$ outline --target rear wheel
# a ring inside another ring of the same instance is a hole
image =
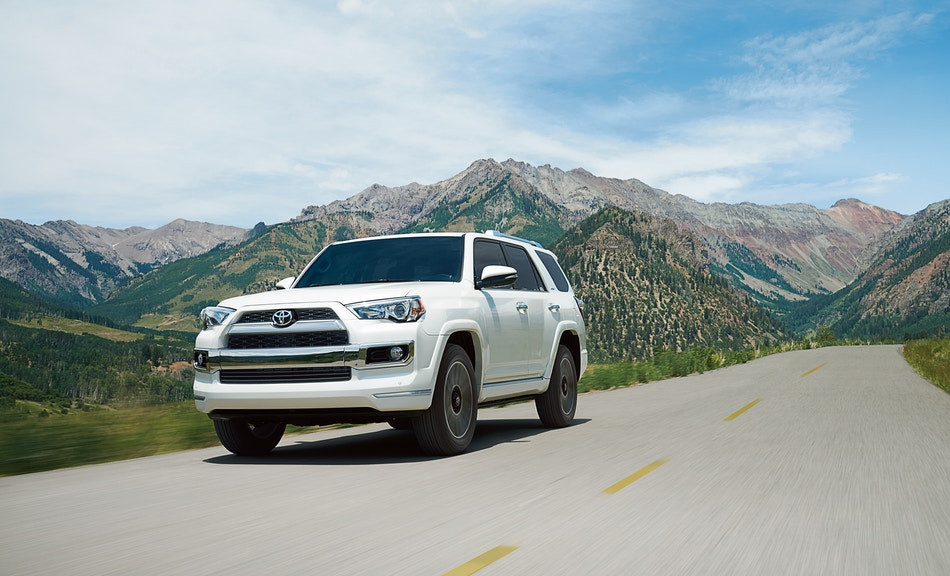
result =
[[[218,420],[213,420],[216,433],[222,445],[231,452],[240,456],[259,456],[269,453],[281,439],[286,427],[285,423],[269,422],[254,422],[240,419],[230,420]]]
[[[433,455],[454,455],[463,452],[469,445],[474,435],[477,413],[477,400],[475,392],[475,373],[471,360],[462,347],[450,343],[446,348],[440,365],[432,403],[428,410],[413,420],[413,428],[420,447],[427,453]]]
[[[535,398],[536,408],[543,425],[553,428],[568,427],[572,422],[576,411],[577,395],[577,379],[574,360],[568,348],[560,345],[558,351],[548,388],[545,392]]]

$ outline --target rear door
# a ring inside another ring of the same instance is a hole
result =
[[[531,377],[538,377],[543,374],[547,353],[545,346],[552,336],[548,334],[550,326],[546,326],[546,319],[549,315],[547,308],[547,293],[541,277],[527,251],[523,246],[504,243],[503,248],[508,265],[517,269],[519,278],[512,288],[517,296],[516,307],[521,315],[527,318],[526,331],[524,335],[523,350],[527,373]]]
[[[489,265],[511,266],[519,272],[519,281],[512,287],[481,289],[486,318],[483,324],[486,332],[488,355],[486,366],[486,383],[523,379],[539,376],[544,368],[541,352],[544,325],[543,308],[544,304],[538,276],[524,248],[506,243],[491,240],[477,239],[474,246],[475,277],[480,279],[483,268]]]

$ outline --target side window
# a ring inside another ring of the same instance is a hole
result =
[[[550,253],[538,251],[538,255],[541,261],[553,279],[557,290],[563,292],[568,292],[570,288],[569,282],[563,272],[554,256]]]
[[[508,266],[500,245],[495,242],[476,240],[474,244],[473,255],[475,270],[475,277],[476,281],[481,278],[482,271],[487,266],[494,265]]]
[[[517,270],[519,278],[514,287],[515,290],[535,291],[543,291],[544,289],[533,264],[527,252],[522,248],[504,243],[504,253],[509,265]]]

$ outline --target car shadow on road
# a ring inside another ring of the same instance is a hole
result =
[[[205,459],[207,463],[229,465],[303,465],[363,465],[419,462],[443,459],[424,454],[418,446],[413,432],[390,429],[313,441],[299,441],[293,444],[280,446],[268,455],[260,457],[242,457],[228,454]],[[507,443],[528,442],[532,436],[553,431],[540,425],[536,420],[524,419],[479,420],[474,438],[466,453],[473,453]],[[574,419],[574,427],[591,421],[589,419]]]

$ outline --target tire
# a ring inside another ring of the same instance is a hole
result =
[[[470,444],[474,435],[477,415],[477,401],[475,387],[475,372],[470,358],[460,346],[450,343],[442,356],[432,402],[430,408],[420,416],[413,419],[413,429],[418,443],[424,452],[430,455],[445,456],[455,455],[463,452]]]
[[[252,422],[245,420],[213,420],[215,431],[222,445],[231,452],[239,456],[260,456],[271,452],[283,436],[286,427],[285,423],[267,422]]]
[[[560,428],[568,426],[572,423],[576,411],[577,399],[577,376],[573,357],[567,347],[560,345],[557,354],[548,389],[543,393],[535,397],[536,409],[543,425],[550,428]]]

